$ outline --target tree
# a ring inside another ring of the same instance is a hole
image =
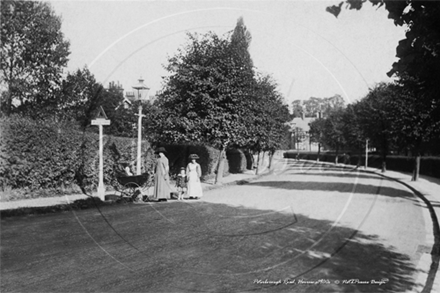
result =
[[[406,108],[411,109],[423,108],[421,112],[411,114],[412,119],[406,119],[406,125],[401,125],[401,129],[406,129],[406,133],[401,133],[404,137],[408,132],[414,134],[418,133],[419,125],[429,122],[433,127],[431,132],[423,131],[423,139],[419,138],[419,142],[428,140],[428,137],[434,136],[434,141],[440,137],[440,98],[437,94],[440,90],[440,35],[439,31],[440,23],[440,1],[423,1],[411,0],[403,1],[381,0],[369,0],[373,5],[384,6],[389,13],[388,17],[394,20],[395,25],[404,26],[408,28],[404,39],[399,42],[396,49],[396,56],[400,59],[393,64],[392,69],[387,73],[390,77],[394,75],[399,78],[399,82],[404,88],[407,94],[402,97],[407,101]],[[327,11],[333,14],[337,17],[340,13],[342,4],[346,3],[348,8],[358,10],[362,8],[364,1],[347,0],[342,2],[337,6],[328,7]],[[419,174],[416,169],[413,174]],[[414,168],[418,168],[417,162]],[[416,180],[417,176],[412,177]]]
[[[165,81],[165,88],[158,96],[158,104],[162,110],[160,119],[163,123],[159,126],[160,140],[175,143],[204,143],[219,149],[221,153],[216,181],[220,181],[222,176],[221,167],[226,148],[230,145],[244,145],[248,136],[244,117],[249,114],[246,107],[250,91],[248,90],[253,81],[253,73],[252,68],[246,65],[229,41],[221,38],[213,33],[208,33],[200,37],[196,34],[188,34],[189,43],[184,49],[180,49],[174,57],[169,58],[166,68],[171,74]]]
[[[340,108],[336,108],[330,112],[324,121],[324,131],[323,140],[324,144],[327,149],[332,149],[336,151],[336,156],[335,161],[336,165],[338,162],[338,158],[340,149],[344,147],[346,142],[345,143],[344,130],[344,124],[343,117],[344,109]]]
[[[292,119],[286,104],[285,104],[281,95],[276,89],[277,85],[269,75],[257,75],[254,90],[250,112],[252,115],[246,116],[250,119],[248,123],[250,137],[247,146],[250,150],[258,153],[268,151],[270,157],[269,162],[271,163],[274,152],[280,147],[288,132],[289,128],[285,123]],[[257,164],[257,175],[259,170],[259,164]]]
[[[397,94],[397,87],[391,83],[380,83],[370,90],[366,97],[357,103],[356,108],[357,117],[365,137],[369,139],[371,145],[380,150],[382,161],[382,172],[386,172],[386,158],[392,148],[395,141],[395,137],[392,128],[393,119],[391,114],[394,110],[390,102]]]
[[[363,147],[366,141],[366,136],[364,130],[361,126],[360,119],[361,118],[358,114],[359,110],[358,109],[359,102],[355,104],[349,104],[345,110],[342,115],[343,126],[342,127],[345,144],[345,147],[351,150],[357,151],[359,155],[358,158],[358,167],[361,163],[361,155]]]
[[[45,112],[45,107],[54,102],[56,92],[60,85],[61,76],[63,69],[67,64],[70,44],[64,37],[61,31],[61,18],[56,15],[48,3],[29,1],[8,0],[3,2],[1,6],[1,68],[2,76],[1,80],[2,96],[2,112],[7,115],[13,112],[23,112],[29,115],[36,116]]]
[[[334,96],[326,98],[312,97],[306,100],[296,100],[292,102],[293,112],[295,117],[300,117],[302,114],[306,117],[317,117],[320,112],[321,116],[328,115],[333,109],[340,108],[345,108],[345,102],[341,95],[335,94]]]
[[[106,89],[101,83],[97,82],[94,76],[86,66],[73,72],[69,72],[66,77],[62,82],[61,90],[57,96],[57,104],[52,113],[56,116],[58,121],[68,120],[75,121],[81,126],[83,130],[90,126],[91,121],[95,116],[98,109],[101,105],[104,110],[111,123],[106,129],[106,133],[118,136],[124,136],[129,137],[133,136],[134,131],[133,126],[137,120],[135,113],[137,113],[137,104],[132,107],[126,109],[123,105],[123,93],[120,89],[112,87]]]
[[[416,182],[419,176],[420,162],[420,157],[423,151],[423,146],[439,139],[438,133],[440,125],[436,112],[435,104],[429,99],[423,103],[420,103],[420,100],[424,100],[423,93],[416,92],[409,87],[407,81],[405,86],[400,85],[396,87],[396,93],[389,102],[391,111],[388,113],[392,119],[391,130],[397,137],[399,144],[404,146],[411,151],[414,161],[413,175],[412,180]]]
[[[321,118],[318,118],[309,124],[310,128],[309,133],[311,142],[318,143],[318,156],[317,161],[319,161],[320,157],[321,146],[324,144],[325,140],[324,138],[325,134],[325,119]]]

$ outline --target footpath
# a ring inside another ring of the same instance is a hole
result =
[[[418,266],[419,272],[417,282],[425,285],[424,290],[420,293],[431,292],[440,292],[440,275],[439,271],[440,251],[440,229],[439,225],[440,217],[440,179],[421,175],[417,182],[411,181],[412,174],[393,171],[387,171],[383,173],[378,169],[359,167],[359,171],[373,173],[386,178],[400,183],[404,185],[417,195],[421,205],[425,207],[423,211],[425,220],[426,235],[428,240],[426,249],[423,253]],[[288,166],[286,162],[293,162],[304,163],[304,160],[297,161],[293,159],[284,159],[282,152],[277,152],[274,156],[272,170],[267,169],[268,164],[267,160],[262,162],[260,169],[259,175],[255,175],[255,170],[249,170],[240,174],[230,174],[222,179],[222,184],[214,184],[214,181],[203,182],[202,187],[205,192],[210,190],[238,184],[245,184],[266,175],[275,174],[273,170],[279,173]],[[5,202],[0,202],[0,213],[10,213],[18,209],[34,209],[56,206],[64,206],[68,207],[77,200],[87,200],[89,196],[82,194],[75,194],[63,196],[21,200]],[[334,164],[327,162],[321,162],[307,161],[311,163],[324,164]],[[106,192],[107,196],[115,195],[115,191],[110,191]],[[342,167],[350,168],[355,166],[338,164]]]
[[[18,209],[23,209],[42,208],[54,206],[67,206],[77,201],[90,199],[91,196],[84,194],[74,194],[70,195],[66,195],[51,197],[34,198],[30,199],[19,200],[0,202],[0,212],[6,213]],[[221,184],[214,184],[214,179],[209,180],[206,182],[202,182],[202,188],[205,193],[209,190],[225,187],[236,184],[242,184],[256,179],[262,176],[269,174],[270,170],[267,168],[268,164],[267,157],[266,160],[262,161],[258,175],[255,174],[255,170],[246,170],[245,172],[237,174],[230,174],[224,177],[223,178]],[[113,190],[110,190],[105,193],[107,203],[109,198],[116,198],[114,197],[120,193]],[[274,157],[274,165],[282,161],[282,153],[278,152]],[[153,190],[149,189],[147,194],[151,194]]]

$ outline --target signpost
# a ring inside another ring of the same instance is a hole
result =
[[[107,117],[102,107],[100,106],[99,110],[94,120],[91,121],[91,125],[97,125],[99,128],[99,179],[97,193],[98,197],[103,201],[105,201],[105,188],[103,178],[103,126],[106,125],[110,125],[110,121]]]

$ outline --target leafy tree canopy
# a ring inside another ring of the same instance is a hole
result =
[[[345,102],[342,96],[337,94],[333,96],[325,98],[311,97],[306,100],[294,100],[292,103],[293,113],[295,117],[300,117],[303,113],[305,117],[317,117],[317,113],[321,113],[323,117],[329,115],[332,110],[339,108],[345,108]]]
[[[46,107],[52,103],[56,92],[59,88],[63,69],[67,64],[70,45],[61,31],[61,18],[56,15],[48,3],[29,1],[10,0],[3,1],[0,7],[1,13],[1,64],[2,112],[8,115],[12,112],[25,112],[33,116],[44,113]]]
[[[236,47],[232,46],[229,40],[220,38],[215,33],[208,33],[201,36],[197,34],[188,34],[189,43],[184,49],[180,49],[174,57],[169,58],[169,63],[166,68],[171,74],[165,81],[165,88],[158,97],[158,102],[163,110],[162,139],[166,141],[179,142],[196,142],[205,143],[218,148],[231,144],[243,145],[247,136],[244,118],[248,113],[246,105],[249,101],[250,93],[248,89],[252,86],[254,73],[252,69],[238,53]]]

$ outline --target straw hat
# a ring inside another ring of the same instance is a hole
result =
[[[189,157],[190,160],[195,159],[199,159],[199,156],[196,154],[191,154]]]
[[[159,147],[155,152],[155,154],[162,153],[166,153],[167,152],[165,148],[163,147]]]

